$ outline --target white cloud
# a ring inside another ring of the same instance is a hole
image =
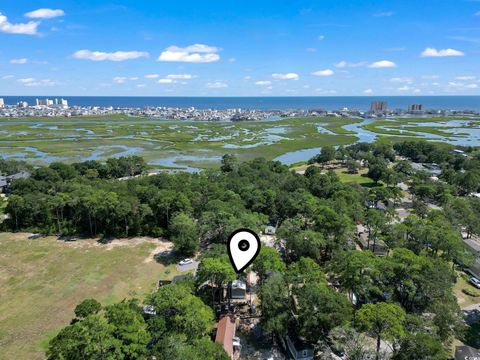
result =
[[[329,95],[333,95],[337,93],[337,91],[335,90],[326,90],[319,88],[318,88],[314,90],[316,91],[316,92],[320,94]]]
[[[149,58],[149,52],[133,51],[125,51],[107,52],[84,50],[79,50],[72,55],[74,58],[79,59],[95,61],[112,61],[117,62],[134,59],[143,58]]]
[[[412,78],[404,77],[393,77],[395,78],[391,78],[390,81],[396,83],[405,83],[410,84],[414,81],[413,80]]]
[[[378,61],[373,63],[368,66],[370,68],[394,68],[398,66],[394,63],[394,62],[386,60],[381,60],[383,61]]]
[[[338,68],[352,68],[365,66],[367,64],[364,62],[354,63],[350,63],[346,61],[341,61],[338,63],[333,65]]]
[[[1,78],[4,80],[10,80],[15,78],[15,76],[13,75],[6,75]]]
[[[407,91],[412,89],[408,86],[406,85],[397,89],[399,91]]]
[[[386,11],[388,12],[380,12],[373,15],[375,17],[390,17],[394,15],[394,12],[390,11]]]
[[[51,87],[57,85],[57,82],[53,80],[49,79],[40,79],[38,80],[34,78],[21,78],[23,79],[18,79],[18,83],[19,82],[25,86],[30,87]]]
[[[18,59],[12,59],[9,61],[11,65],[12,64],[26,64],[28,61],[28,59],[24,58],[20,58]]]
[[[265,80],[267,81],[258,81],[254,83],[257,85],[264,86],[271,85],[271,81]]]
[[[452,49],[451,48],[438,50],[434,48],[427,48],[421,53],[421,57],[442,57],[461,56],[465,56],[464,52],[458,50]]]
[[[161,84],[169,84],[174,83],[174,80],[172,79],[165,78],[158,80],[158,83]]]
[[[326,39],[326,36],[324,35],[319,35],[318,38],[319,41],[322,41]]]
[[[429,80],[433,80],[441,78],[437,75],[425,75],[421,76],[422,79]]]
[[[118,84],[122,84],[127,82],[128,81],[135,81],[139,79],[138,77],[124,77],[118,76],[113,78],[113,82],[117,83]]]
[[[279,73],[275,73],[271,75],[274,79],[287,80],[297,80],[299,79],[299,75],[295,73],[287,73],[283,74]]]
[[[476,78],[476,76],[460,76],[456,77],[456,80],[468,81],[469,80],[475,80]]]
[[[209,88],[217,89],[222,88],[226,88],[229,86],[225,83],[220,81],[215,81],[217,82],[210,82],[205,85]]]
[[[43,9],[39,9],[26,13],[25,16],[29,18],[49,19],[66,15],[64,11],[60,9],[55,9],[41,8]]]
[[[194,76],[190,74],[170,74],[165,77],[168,79],[181,79],[186,80],[194,78]]]
[[[334,75],[334,71],[330,69],[326,69],[324,70],[320,70],[312,73],[312,75],[317,76],[330,76]]]
[[[176,46],[171,46],[162,52],[156,61],[173,62],[205,63],[215,62],[221,59],[218,53],[220,49],[216,47],[202,44],[195,44],[183,48]]]
[[[364,89],[364,94],[372,94],[373,92],[373,90],[371,89],[366,89],[365,91]]]
[[[144,76],[145,78],[150,79],[155,79],[159,77],[159,74],[148,74]]]
[[[18,82],[26,84],[25,83],[35,82],[34,81],[36,80],[33,78],[22,78],[17,80],[19,81]]]
[[[477,89],[478,87],[478,85],[474,83],[469,84],[453,82],[449,82],[448,85],[451,88],[460,89]]]
[[[236,58],[232,58],[234,57],[230,58],[229,57],[228,62],[232,63],[236,62]]]
[[[137,84],[136,87],[139,88],[145,88],[146,86],[146,84]]]
[[[15,34],[36,35],[39,22],[31,21],[27,23],[23,23],[13,24],[9,22],[7,17],[0,12],[0,32]]]

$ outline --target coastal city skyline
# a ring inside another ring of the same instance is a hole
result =
[[[258,3],[225,3],[214,1],[199,5],[190,1],[154,4],[143,1],[124,1],[120,4],[100,1],[67,1],[42,3],[27,1],[20,3],[7,0],[0,7],[0,40],[4,46],[0,54],[0,95],[47,96],[127,96],[334,96],[479,95],[480,77],[478,68],[480,36],[480,3],[476,1],[427,1],[420,3],[393,1],[351,1],[348,5],[330,1],[320,3],[301,1],[286,4],[269,1]]]

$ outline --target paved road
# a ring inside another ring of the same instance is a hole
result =
[[[177,271],[181,272],[185,272],[192,271],[195,273],[199,265],[199,263],[198,261],[194,261],[190,264],[184,265],[177,265]]]

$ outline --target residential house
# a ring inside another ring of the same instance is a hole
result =
[[[215,342],[222,344],[225,351],[229,356],[232,360],[236,358],[234,357],[239,354],[241,350],[241,346],[240,339],[235,336],[236,328],[236,324],[234,320],[229,316],[224,316],[217,324],[215,338]]]
[[[246,298],[246,286],[245,282],[239,280],[235,280],[228,284],[228,295],[230,299],[235,300],[242,300]]]
[[[314,350],[313,346],[306,342],[296,335],[291,332],[285,336],[285,342],[288,350],[290,354],[294,360],[314,360]]]

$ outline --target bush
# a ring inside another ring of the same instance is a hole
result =
[[[469,288],[466,288],[462,289],[462,292],[469,296],[475,297],[479,297],[480,296],[480,292],[474,289]]]

